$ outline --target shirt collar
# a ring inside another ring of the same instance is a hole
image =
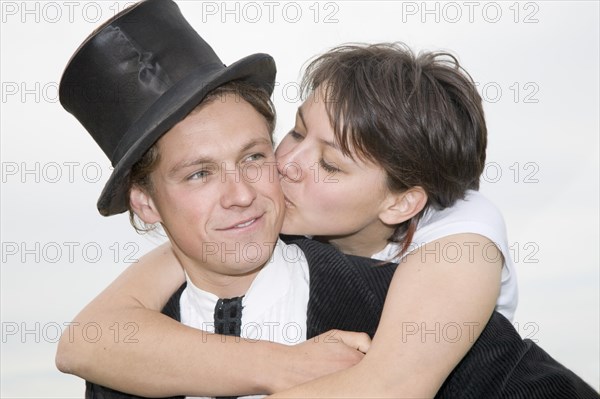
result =
[[[243,318],[247,320],[256,318],[256,316],[272,306],[289,292],[293,281],[293,269],[307,264],[304,254],[297,245],[287,245],[279,238],[270,259],[254,279],[243,299]],[[194,285],[186,272],[188,296],[193,307],[202,313],[212,314],[219,297],[212,293],[201,289]]]

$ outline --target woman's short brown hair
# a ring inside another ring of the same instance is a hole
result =
[[[385,43],[369,45],[344,45],[333,49],[315,59],[307,66],[302,83],[302,90],[305,96],[317,90],[323,95],[336,140],[345,154],[374,162],[386,171],[389,188],[397,193],[420,185],[428,195],[427,205],[439,209],[451,206],[457,200],[463,198],[467,189],[478,189],[480,176],[484,169],[487,140],[487,132],[481,98],[477,92],[473,80],[453,55],[441,52],[425,52],[415,55],[405,44]],[[403,243],[402,252],[406,252],[423,211],[415,217],[398,226],[391,240]]]

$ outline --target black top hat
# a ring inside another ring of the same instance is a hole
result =
[[[97,205],[100,214],[107,216],[127,211],[129,174],[131,168],[163,134],[180,121],[214,89],[230,81],[241,80],[272,93],[276,71],[274,60],[267,54],[250,55],[226,67],[211,48],[186,21],[176,4],[170,0],[148,0],[139,3],[111,19],[88,37],[69,61],[61,79],[59,94],[61,105],[81,122],[111,161],[114,169],[99,198]]]

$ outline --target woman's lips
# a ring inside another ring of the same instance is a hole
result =
[[[295,206],[295,204],[291,201],[290,201],[288,197],[284,195],[284,199],[286,207],[287,208]]]

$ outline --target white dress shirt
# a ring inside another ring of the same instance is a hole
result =
[[[241,337],[250,340],[266,340],[291,345],[306,340],[306,332],[307,308],[309,296],[309,277],[308,264],[303,252],[295,245],[288,245],[279,239],[270,260],[257,275],[242,300],[242,314]],[[214,332],[214,310],[219,297],[194,285],[186,274],[187,284],[180,298],[180,308],[181,322],[186,325],[206,331],[210,333]],[[259,398],[263,396],[252,396],[247,398]]]

